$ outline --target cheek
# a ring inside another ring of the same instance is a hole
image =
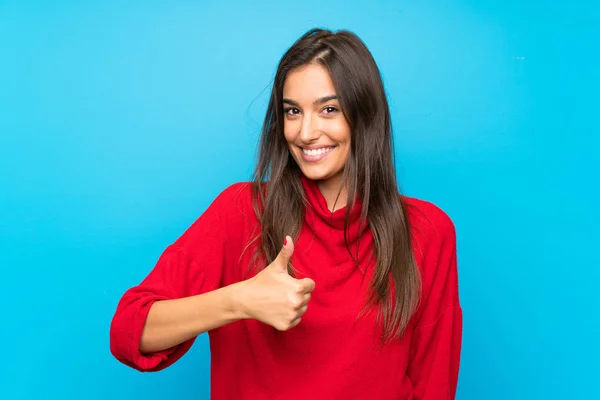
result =
[[[298,148],[295,145],[296,136],[294,133],[294,131],[289,129],[289,127],[284,127],[284,138],[286,142],[287,147],[289,151],[294,158],[298,158],[297,157]]]
[[[344,142],[342,154],[340,161],[341,163],[345,164],[347,161],[349,157],[350,153],[350,143],[349,141],[345,143]]]
[[[295,136],[295,132],[294,123],[286,120],[284,123],[283,127],[283,131],[284,135],[286,141],[291,144],[294,140],[296,135]]]
[[[350,129],[348,125],[345,121],[340,121],[336,128],[335,135],[335,141],[339,143],[342,151],[342,156],[340,160],[341,163],[345,163],[349,156],[351,149],[351,144],[350,146],[351,138],[351,134]]]
[[[327,125],[327,132],[329,137],[340,144],[345,144],[350,141],[350,129],[348,123],[342,118],[337,118],[330,121]]]

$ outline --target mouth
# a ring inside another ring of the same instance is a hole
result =
[[[320,161],[327,157],[328,154],[338,146],[323,146],[325,147],[313,148],[309,149],[305,148],[301,148],[302,152],[303,160],[309,162],[315,162]]]

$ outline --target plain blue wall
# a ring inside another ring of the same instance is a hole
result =
[[[162,250],[182,232],[226,185],[249,178],[269,84],[280,56],[299,35],[313,26],[352,29],[364,39],[381,67],[391,102],[401,183],[406,194],[435,202],[451,215],[458,229],[461,298],[464,308],[464,344],[458,398],[462,400],[531,399],[590,399],[598,395],[599,279],[598,112],[599,74],[598,41],[599,6],[590,3],[547,2],[525,5],[519,0],[494,1],[378,2],[269,1],[240,3],[214,1],[140,2],[0,2],[0,278],[2,366],[0,373],[0,399],[203,399],[209,394],[209,353],[205,334],[179,363],[159,374],[140,374],[118,363],[109,353],[108,328],[120,294],[148,274]]]

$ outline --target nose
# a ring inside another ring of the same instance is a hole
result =
[[[302,142],[306,143],[310,143],[318,140],[321,135],[321,130],[319,129],[318,122],[313,114],[314,113],[305,113],[302,120],[302,124],[300,128],[300,133],[299,137]]]

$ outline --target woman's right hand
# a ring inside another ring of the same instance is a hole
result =
[[[281,331],[289,330],[299,324],[307,309],[311,294],[315,287],[315,282],[308,278],[296,279],[289,275],[287,266],[295,249],[291,237],[287,236],[284,245],[275,260],[255,276],[245,281],[240,296],[242,310],[246,317],[256,319]]]

